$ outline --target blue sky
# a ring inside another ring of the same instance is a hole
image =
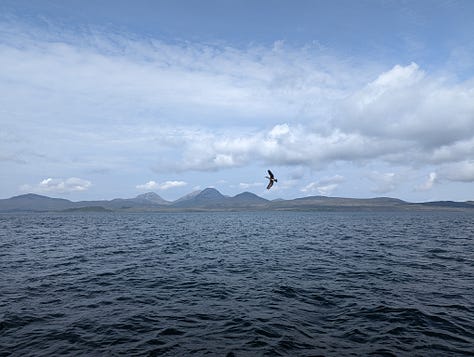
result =
[[[75,200],[129,197],[153,190],[169,201],[197,189],[213,186],[229,196],[247,190],[269,199],[321,195],[356,197],[392,196],[410,201],[474,199],[474,1],[51,1],[2,0],[0,10],[0,198],[31,192]],[[271,168],[280,181],[270,191],[264,190],[266,169]]]

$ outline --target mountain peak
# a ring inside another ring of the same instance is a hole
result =
[[[169,202],[165,200],[159,195],[154,192],[146,192],[148,193],[141,194],[135,197],[137,198],[133,199],[136,201],[144,202],[148,202],[158,204],[165,204],[169,203]]]
[[[186,195],[181,197],[178,199],[173,202],[176,203],[177,203],[189,200],[195,197],[203,191],[201,190],[196,190]]]
[[[202,199],[209,200],[226,198],[216,189],[214,188],[205,188],[205,189],[201,191],[197,196],[196,194],[196,198],[201,200]]]
[[[201,206],[205,206],[209,205],[213,206],[222,204],[227,198],[214,188],[207,188],[203,190],[184,197],[174,202],[173,204],[179,207],[186,207],[194,205]]]

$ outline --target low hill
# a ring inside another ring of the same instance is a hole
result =
[[[22,195],[13,197],[9,199],[4,199],[0,200],[0,211],[45,211],[62,210],[76,207],[74,203],[68,200],[59,198],[53,198],[45,196],[30,193]]]
[[[242,206],[251,205],[249,206],[258,205],[265,205],[270,201],[250,192],[245,192],[238,194],[235,196],[228,199],[228,203],[231,205]]]
[[[274,209],[294,209],[317,210],[356,209],[382,209],[380,208],[400,209],[407,206],[407,202],[398,199],[383,197],[363,199],[320,196],[311,196],[289,200],[272,201],[270,207]]]

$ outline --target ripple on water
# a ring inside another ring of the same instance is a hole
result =
[[[458,213],[348,213],[236,212],[231,213],[123,214],[44,214],[0,215],[0,355],[167,355],[221,355],[225,356],[278,355],[344,356],[352,355],[398,356],[403,355],[474,355],[474,294],[470,286],[474,286],[474,215]]]

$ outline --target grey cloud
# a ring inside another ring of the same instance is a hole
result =
[[[467,140],[460,140],[450,145],[445,145],[435,148],[432,152],[427,155],[426,160],[436,164],[439,164],[453,162],[464,159],[469,158],[474,156],[474,136]]]
[[[465,182],[474,182],[474,160],[465,160],[467,161],[457,162],[442,166],[439,171],[439,176],[444,179],[452,181]]]

